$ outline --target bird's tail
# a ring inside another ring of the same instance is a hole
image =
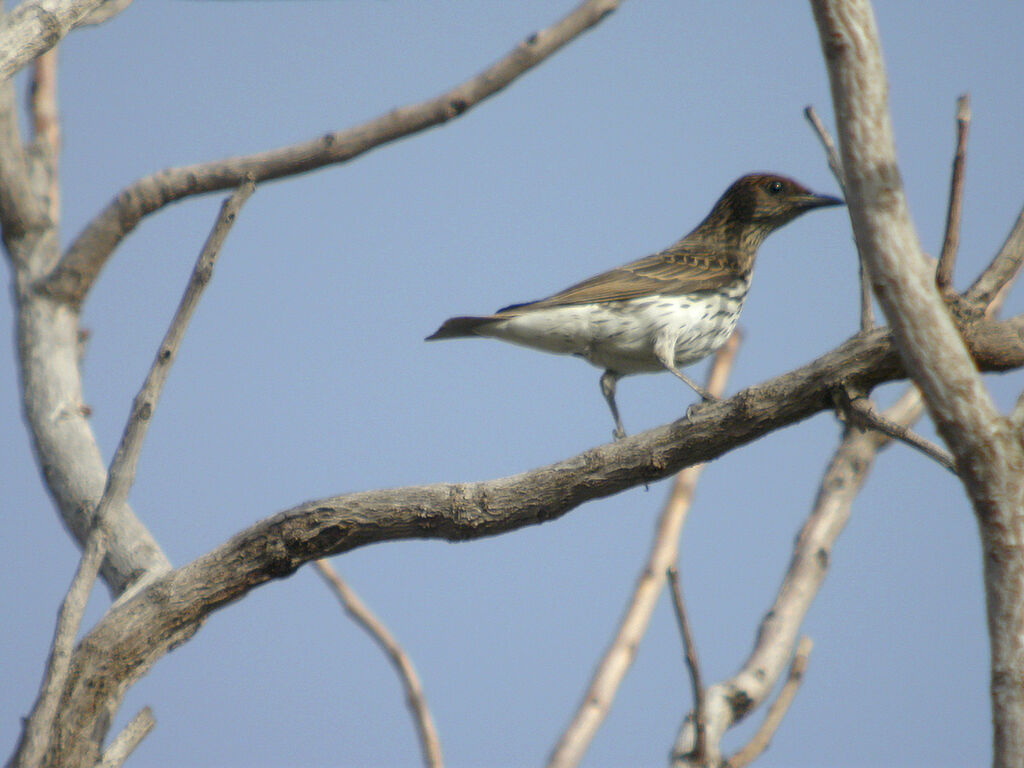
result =
[[[477,329],[497,319],[493,316],[461,316],[450,318],[445,321],[438,330],[426,338],[427,341],[466,337],[477,335]]]

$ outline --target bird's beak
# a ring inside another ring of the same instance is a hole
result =
[[[809,193],[800,197],[797,202],[800,207],[806,210],[815,208],[842,205],[846,204],[843,199],[831,196]]]

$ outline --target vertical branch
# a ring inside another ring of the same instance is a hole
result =
[[[57,77],[58,49],[54,47],[38,58],[34,63],[29,105],[35,137],[35,147],[43,176],[41,193],[47,204],[47,211],[50,221],[55,223],[60,220],[60,193],[59,156],[61,148],[61,134],[57,103]]]
[[[707,761],[706,717],[705,691],[694,639],[685,606],[678,571],[675,567],[670,567],[667,573],[671,588],[672,600],[683,642],[685,659],[691,682],[694,698],[694,716],[695,738],[692,760],[699,765],[704,765]]]
[[[957,104],[957,143],[952,169],[949,201],[944,239],[936,274],[936,283],[940,290],[944,292],[951,288],[954,265],[959,246],[961,223],[964,180],[964,171],[967,138],[971,116],[968,93],[959,97]]]
[[[1013,424],[998,412],[935,285],[935,274],[923,258],[905,200],[896,157],[893,133],[887,105],[887,81],[874,13],[867,0],[811,0],[829,73],[848,193],[848,205],[858,245],[862,248],[904,365],[921,390],[933,420],[956,459],[959,474],[974,508],[982,542],[987,615],[991,652],[990,688],[993,726],[993,765],[997,768],[1024,766],[1024,550],[1020,547],[1024,537],[1024,451]]]

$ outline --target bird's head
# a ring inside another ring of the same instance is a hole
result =
[[[831,196],[815,194],[799,183],[782,175],[760,173],[743,176],[732,184],[715,206],[716,210],[722,206],[725,216],[739,223],[767,226],[770,231],[783,225],[805,212],[816,208],[843,204],[843,200]]]

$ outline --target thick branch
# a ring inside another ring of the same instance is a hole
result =
[[[169,574],[114,607],[78,647],[60,715],[64,750],[49,754],[49,765],[82,766],[95,758],[106,721],[116,709],[125,690],[172,647],[188,639],[210,613],[239,598],[256,586],[289,575],[308,561],[384,540],[435,538],[459,541],[497,534],[557,518],[586,501],[671,475],[685,466],[712,459],[779,428],[831,408],[831,392],[844,381],[869,391],[873,386],[901,375],[898,357],[885,331],[879,329],[855,338],[804,368],[744,391],[725,401],[705,406],[697,415],[587,452],[559,463],[510,477],[485,482],[442,484],[351,494],[309,502],[276,515],[245,530],[214,551]],[[1024,345],[1020,337],[1024,317],[1008,321],[978,320],[966,333],[981,366],[1002,368],[1024,365]]]
[[[107,0],[37,0],[20,3],[15,10],[0,20],[0,79],[5,81],[27,64],[56,45],[62,38],[79,25],[90,22],[89,16],[97,9],[104,5]],[[119,3],[119,10],[127,6],[127,2]]]
[[[80,306],[97,276],[117,245],[145,216],[170,203],[189,196],[239,186],[248,175],[260,182],[291,176],[349,160],[385,144],[455,119],[502,89],[600,21],[617,8],[621,0],[587,0],[555,25],[532,35],[485,71],[439,96],[417,104],[402,107],[349,130],[332,133],[313,140],[270,151],[201,164],[164,170],[143,178],[121,191],[72,243],[54,273],[39,288],[62,301]]]
[[[934,272],[922,254],[908,210],[897,163],[893,133],[887,106],[887,80],[873,12],[867,0],[812,0],[832,87],[846,184],[847,200],[858,247],[865,256],[877,295],[892,328],[900,353],[914,381],[920,386],[935,424],[951,449],[969,489],[974,488],[980,501],[984,486],[996,480],[998,469],[990,465],[990,436],[1001,419],[935,285]]]
[[[858,245],[864,250],[876,291],[907,369],[922,391],[933,421],[956,459],[958,471],[976,512],[984,554],[986,602],[992,656],[990,682],[994,731],[994,767],[1024,766],[1024,555],[1021,548],[1024,535],[1024,451],[1014,425],[997,411],[935,286],[919,248],[902,189],[886,100],[886,76],[873,12],[867,0],[811,0],[830,76],[848,192],[848,204]]]

